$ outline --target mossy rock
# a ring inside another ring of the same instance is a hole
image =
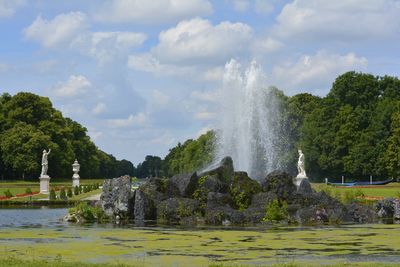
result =
[[[200,173],[199,176],[204,176],[208,175],[209,176],[213,176],[217,178],[222,182],[225,183],[230,184],[232,180],[234,172],[233,163],[233,161],[231,157],[224,157],[220,162],[216,168]]]
[[[193,199],[185,198],[170,198],[163,201],[158,204],[157,209],[157,221],[160,223],[176,223],[180,222],[186,218],[195,216],[200,213],[199,207],[199,201]]]
[[[232,183],[230,187],[230,193],[233,199],[235,209],[243,210],[247,209],[250,205],[253,196],[261,191],[261,187],[259,183],[255,180],[251,179],[246,172],[235,172],[233,178]]]

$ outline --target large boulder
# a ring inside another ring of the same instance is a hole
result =
[[[385,199],[378,201],[375,206],[376,211],[379,218],[400,220],[400,201],[399,199],[389,198],[385,198]]]
[[[118,217],[121,219],[126,219],[130,217],[129,213],[132,209],[133,201],[132,202],[133,193],[131,189],[131,176],[122,176],[122,177],[110,179],[106,179],[103,184],[102,193],[100,197],[100,203],[102,208],[105,212],[107,216],[114,218]]]
[[[229,194],[210,192],[207,196],[207,202],[205,208],[205,219],[206,223],[215,225],[226,224],[241,224],[244,222],[243,217],[244,219],[243,213],[239,211],[232,208],[231,206],[232,200]]]
[[[176,223],[181,222],[187,218],[192,217],[196,217],[197,214],[200,213],[199,207],[200,207],[199,203],[197,200],[186,198],[170,198],[163,201],[158,204],[157,209],[157,221],[163,223]]]
[[[168,197],[166,193],[168,186],[168,180],[160,178],[151,178],[137,189],[135,193],[134,210],[134,217],[136,221],[156,220],[157,214],[157,205]]]
[[[278,197],[274,193],[270,192],[261,192],[252,196],[251,204],[244,212],[245,221],[248,223],[257,223],[261,222],[264,217],[266,213],[266,206]]]
[[[183,197],[191,197],[195,190],[196,190],[198,183],[198,178],[196,172],[192,173],[179,174],[172,177],[169,180],[170,185],[169,188],[177,188],[178,190],[179,195]],[[173,189],[168,191],[173,192]]]
[[[313,193],[313,190],[310,183],[308,179],[303,179],[300,183],[299,188],[298,186],[297,192],[304,195],[308,195]]]
[[[235,172],[233,178],[230,188],[230,192],[234,201],[235,208],[240,210],[244,210],[250,206],[253,195],[258,194],[261,190],[261,186],[257,181],[252,179],[248,176],[246,172]]]
[[[210,170],[205,171],[199,174],[199,177],[206,176],[206,175],[213,176],[217,177],[222,182],[230,184],[234,173],[233,161],[231,157],[224,157],[220,162],[217,166],[217,167]]]
[[[207,197],[210,192],[223,193],[227,193],[229,189],[229,185],[225,183],[220,180],[215,176],[211,175],[205,175],[199,178],[197,188],[192,195],[193,198],[199,200],[200,204],[204,208],[207,201]]]
[[[292,178],[290,175],[285,172],[279,171],[274,171],[267,175],[267,176],[261,183],[262,187],[262,191],[267,192],[271,192],[277,195],[278,199],[281,200],[285,200],[289,199],[291,195],[292,195],[297,191],[296,187],[293,183]]]

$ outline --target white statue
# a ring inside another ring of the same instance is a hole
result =
[[[300,149],[298,150],[299,156],[297,166],[298,171],[298,175],[293,179],[293,183],[298,187],[299,187],[301,183],[304,179],[308,179],[308,178],[305,171],[305,157],[301,150]]]
[[[40,182],[40,193],[44,194],[48,194],[50,190],[49,182],[50,178],[47,174],[48,168],[48,156],[51,152],[51,149],[48,150],[50,151],[43,150],[42,161],[42,168],[40,178],[39,176]]]
[[[299,155],[297,167],[298,169],[298,177],[307,177],[305,170],[305,158],[303,152],[302,154],[302,150],[298,150]]]
[[[79,188],[80,183],[79,181],[80,177],[78,173],[80,169],[80,165],[76,159],[75,161],[72,165],[74,174],[73,175],[72,179],[73,181],[72,185],[73,187],[78,186]]]
[[[50,151],[43,150],[42,161],[42,167],[41,176],[47,176],[48,166],[48,156],[51,152],[51,149],[48,150]]]

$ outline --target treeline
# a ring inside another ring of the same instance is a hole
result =
[[[137,165],[136,172],[135,171],[136,176],[140,178],[158,176],[167,176],[169,177],[179,173],[187,172],[200,169],[204,167],[212,161],[213,157],[215,138],[215,133],[212,131],[208,131],[207,133],[202,135],[197,140],[190,139],[184,142],[183,144],[179,143],[171,149],[164,159],[157,156],[147,156],[143,162]]]
[[[358,180],[368,180],[371,174],[375,179],[400,178],[400,81],[397,77],[383,76],[375,76],[368,74],[353,72],[347,72],[335,80],[329,93],[324,97],[320,97],[305,93],[295,95],[290,97],[285,95],[276,88],[272,88],[271,92],[278,101],[279,114],[276,133],[280,138],[276,148],[280,162],[280,167],[295,176],[297,172],[296,167],[298,155],[297,151],[300,147],[305,154],[306,162],[306,170],[310,178],[315,181],[321,181],[326,177],[331,180],[339,179],[343,174],[347,179]],[[189,140],[172,148],[164,160],[155,156],[148,156],[144,162],[138,165],[136,174],[140,177],[171,175],[185,171],[198,170],[211,161],[215,136],[212,131],[196,140]]]
[[[80,177],[85,178],[108,178],[126,174],[134,175],[134,166],[130,161],[124,160],[119,161],[113,156],[98,149],[87,134],[87,129],[78,123],[68,118],[64,118],[61,112],[55,109],[49,99],[30,93],[22,92],[12,96],[4,92],[0,97],[0,179],[36,179],[40,176],[42,151],[49,148],[52,150],[49,156],[49,176],[60,178],[70,178],[72,174],[72,164],[76,158],[81,165]]]

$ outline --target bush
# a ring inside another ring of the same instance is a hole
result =
[[[54,189],[51,189],[49,195],[49,200],[56,200],[56,194]]]
[[[74,208],[70,208],[69,211],[70,214],[75,214],[73,215],[81,217],[86,221],[90,222],[99,221],[104,221],[108,218],[107,217],[103,210],[99,207],[94,207],[90,206],[87,202],[79,202]]]
[[[81,194],[83,191],[83,186],[81,185],[79,185],[79,193]]]
[[[31,188],[26,188],[25,193],[28,194],[32,194],[32,192]]]
[[[283,201],[283,202],[280,203],[277,199],[274,199],[273,201],[267,204],[266,209],[266,213],[263,219],[264,222],[276,222],[281,221],[287,218],[288,215],[287,210],[287,203]]]
[[[68,188],[67,194],[68,198],[71,198],[73,196],[72,189],[70,188]]]
[[[8,188],[5,192],[4,190],[4,195],[8,198],[14,197],[13,196],[13,195],[9,189]]]
[[[75,186],[74,189],[74,195],[79,195],[80,191],[78,186]]]
[[[60,191],[60,199],[63,200],[67,200],[67,197],[66,192],[64,187],[62,187]]]

